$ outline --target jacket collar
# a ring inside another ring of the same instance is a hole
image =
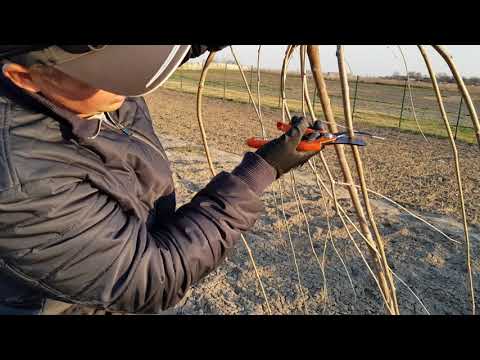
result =
[[[96,137],[100,131],[102,121],[100,117],[94,117],[90,119],[85,119],[80,117],[74,113],[57,105],[39,93],[32,93],[18,87],[12,83],[9,79],[4,76],[2,71],[0,71],[0,81],[11,94],[17,97],[26,97],[29,99],[33,99],[35,103],[40,105],[52,112],[70,125],[72,134],[76,137],[82,139],[92,139]]]
[[[74,113],[57,105],[42,95],[35,93],[29,93],[25,91],[25,93],[66,121],[70,124],[72,132],[76,137],[81,138],[88,139],[92,139],[96,137],[100,131],[102,121],[100,117],[94,117],[90,119],[85,119],[80,117]]]

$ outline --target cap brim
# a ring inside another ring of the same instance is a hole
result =
[[[126,96],[142,96],[155,90],[165,82],[181,64],[191,45],[107,45],[101,50],[93,51],[64,62],[54,65],[61,71],[95,88]]]

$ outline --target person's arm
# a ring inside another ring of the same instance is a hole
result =
[[[149,232],[144,222],[133,215],[124,211],[116,201],[86,181],[79,181],[69,184],[60,184],[55,179],[33,184],[24,184],[21,192],[11,193],[7,191],[0,194],[0,269],[45,292],[51,297],[61,301],[132,313],[157,313],[174,305],[182,298],[190,286],[215,268],[224,257],[226,250],[234,246],[241,232],[251,228],[263,208],[259,195],[275,178],[275,170],[258,155],[248,153],[241,164],[231,173],[220,173],[187,204],[177,210],[174,216],[166,221]]]
[[[6,273],[60,301],[101,308],[117,312],[140,313],[157,313],[178,303],[191,285],[213,270],[222,260],[227,250],[234,246],[241,233],[252,227],[263,207],[259,196],[275,178],[308,160],[314,153],[299,153],[295,151],[307,126],[306,121],[296,118],[289,132],[268,143],[256,153],[247,153],[241,164],[230,173],[223,172],[218,175],[188,203],[178,209],[172,217],[155,221],[157,225],[149,232],[144,221],[129,212],[124,211],[118,202],[91,184],[88,180],[64,175],[28,183],[15,183],[10,161],[4,152],[0,152],[0,217],[0,271]]]

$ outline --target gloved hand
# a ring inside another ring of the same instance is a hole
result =
[[[213,51],[220,51],[229,46],[231,45],[205,45],[210,52]]]
[[[301,140],[312,141],[317,139],[320,135],[317,131],[304,136],[305,131],[309,127],[315,130],[322,130],[321,123],[318,121],[310,125],[303,117],[294,116],[291,121],[291,129],[278,138],[267,143],[257,150],[256,154],[260,156],[277,171],[277,179],[292,169],[302,165],[320,151],[302,152],[298,152],[296,149]]]
[[[182,64],[189,60],[190,59],[199,57],[207,51],[211,52],[212,51],[219,51],[229,46],[230,45],[192,45],[186,56],[183,61]]]

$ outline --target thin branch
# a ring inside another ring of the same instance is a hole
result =
[[[284,179],[279,179],[280,189],[280,194],[281,206],[284,222],[286,228],[291,249],[293,257],[295,269],[296,271],[299,289],[299,292],[302,298],[305,311],[305,315],[308,313],[306,301],[306,298],[304,294],[301,280],[299,268],[293,243],[291,235],[290,228],[286,215],[283,194],[283,188],[282,184]]]
[[[205,81],[209,68],[215,57],[216,52],[210,52],[207,58],[204,66],[202,70],[197,93],[197,117],[198,123],[200,130],[203,144],[207,160],[212,176],[215,176],[216,171],[215,170],[209,148],[205,129],[203,120],[202,105],[203,94]]]
[[[313,239],[311,234],[309,221],[302,202],[300,196],[296,190],[296,182],[294,174],[294,172],[292,172],[292,182],[293,180],[292,186],[293,194],[297,203],[298,205],[299,203],[300,212],[304,219],[305,225],[306,230],[310,245],[312,251],[322,273],[325,278],[324,271],[319,258],[317,254],[313,243]]]
[[[407,86],[408,88],[410,101],[413,115],[418,128],[424,139],[428,142],[428,140],[424,134],[421,128],[416,115],[415,106],[414,107],[412,92],[410,82],[409,72],[407,62],[402,49],[400,45],[398,45],[398,48],[402,56],[403,62],[406,72],[407,82]]]
[[[208,56],[202,71],[201,75],[198,89],[197,94],[197,118],[202,137],[202,141],[204,146],[205,152],[209,166],[212,177],[216,174],[209,148],[204,125],[203,121],[202,104],[202,100],[205,80],[208,73],[209,68],[215,56],[216,52],[210,52]],[[241,234],[241,238],[244,245],[254,268],[255,273],[261,289],[267,308],[269,314],[272,314],[270,305],[259,273],[254,259],[253,254],[243,234]]]
[[[263,125],[263,120],[261,108],[261,96],[260,91],[261,81],[260,60],[261,50],[262,46],[260,44],[258,48],[257,67],[257,100],[258,112],[259,120],[262,125],[262,135],[265,140],[267,136],[265,129]]]
[[[450,69],[456,81],[458,87],[468,108],[471,119],[476,132],[475,132],[479,146],[480,148],[480,124],[477,112],[474,105],[468,90],[456,66],[452,56],[440,45],[432,45],[435,50],[439,53],[446,62]]]
[[[282,122],[285,122],[285,114],[290,120],[291,117],[288,106],[286,96],[286,91],[285,87],[288,70],[288,66],[294,50],[297,47],[294,45],[289,45],[286,50],[282,65],[281,76],[281,82],[280,87],[282,102]]]
[[[401,205],[397,202],[390,198],[382,194],[367,188],[367,191],[377,196],[378,196],[394,205],[413,217],[422,222],[440,234],[447,239],[457,244],[460,244],[460,242],[450,237],[443,232],[432,224],[427,221],[406,208]],[[337,185],[344,186],[351,186],[351,184],[347,184],[342,182],[336,182]],[[355,187],[360,188],[360,186],[355,184],[354,185]]]
[[[420,304],[424,310],[427,314],[428,315],[430,315],[430,313],[427,309],[424,304],[421,300],[415,293],[406,283],[406,282],[396,275],[395,272],[392,271],[393,276],[402,284],[406,287],[409,292],[413,295]]]
[[[236,56],[233,46],[230,46],[230,49],[236,63],[238,67],[245,85],[249,96],[251,100],[258,118],[259,120],[260,125],[262,133],[262,136],[265,137],[265,131],[263,123],[262,116],[253,98],[253,96],[251,92],[250,87],[247,80],[241,65],[240,64]]]
[[[346,231],[349,238],[352,242],[359,253],[362,259],[378,287],[380,293],[384,301],[385,306],[391,311],[390,304],[387,299],[378,278],[377,277],[366,260],[361,250],[358,245],[355,241],[346,224],[341,212],[343,212],[346,218],[349,219],[345,211],[341,207],[338,202],[335,191],[334,186],[334,181],[329,170],[328,171],[332,188],[332,193],[329,192],[326,186],[320,178],[313,165],[310,162],[309,164],[313,169],[316,176],[318,187],[320,184],[333,200],[335,207],[336,212],[340,219]],[[328,169],[326,162],[322,154],[320,154],[322,159],[323,164],[325,169]],[[350,220],[351,223],[360,235],[366,240],[362,233]]]
[[[306,83],[305,58],[306,60],[306,45],[302,45],[300,48],[300,56],[301,76],[302,88],[301,99],[301,103],[302,113],[304,117],[306,116],[305,105],[305,91],[302,90],[305,89]]]
[[[328,210],[322,189],[318,183],[318,186],[324,203],[327,221],[329,232],[330,240],[336,254],[339,258],[345,270],[353,291],[356,303],[357,299],[356,292],[351,278],[346,265],[343,259],[340,255],[335,246],[332,234],[331,229]],[[302,101],[306,102],[310,115],[313,121],[317,120],[310,98],[308,91],[307,79],[303,76],[302,82],[303,92]],[[314,159],[309,160],[309,164],[314,173],[318,178],[318,174],[316,171]],[[325,273],[323,274],[325,283],[326,281]],[[304,48],[302,45],[303,50],[306,52],[306,45]],[[302,64],[305,60],[305,53],[302,62]],[[329,167],[324,160],[325,166]],[[336,196],[333,201],[337,201]],[[339,206],[338,201],[336,206]],[[330,172],[329,168],[328,170],[329,174]],[[332,183],[333,187],[335,185]],[[302,67],[305,69],[305,66]],[[320,155],[323,157],[323,154]],[[333,176],[331,179],[333,180]]]

